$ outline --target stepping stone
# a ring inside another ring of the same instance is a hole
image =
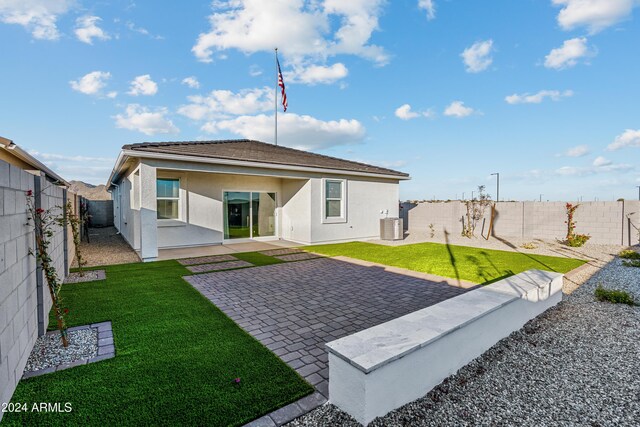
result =
[[[203,257],[191,258],[181,259],[177,261],[184,266],[191,265],[213,263],[228,261],[234,261],[238,259],[231,255],[216,255],[214,256],[209,256]]]
[[[254,265],[244,260],[235,260],[237,261],[222,262],[207,264],[198,265],[192,266],[187,267],[187,269],[194,273],[200,273],[216,271],[225,270],[244,267],[251,267]]]
[[[320,258],[323,256],[317,254],[305,252],[300,252],[302,253],[297,253],[286,255],[276,256],[274,257],[283,261],[288,261],[286,262],[295,261],[309,260],[313,259]]]
[[[264,255],[271,256],[287,255],[289,254],[302,253],[303,251],[299,249],[293,248],[284,248],[280,249],[275,249],[264,251],[259,252]]]

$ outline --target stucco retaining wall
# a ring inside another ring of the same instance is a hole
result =
[[[537,270],[530,270],[343,338],[328,343],[330,377],[329,388],[329,400],[365,426],[374,419],[423,396],[449,376],[530,320],[561,301],[562,293],[563,275]]]

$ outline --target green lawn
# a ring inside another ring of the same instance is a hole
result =
[[[216,426],[241,425],[312,392],[312,387],[272,353],[240,328],[180,277],[190,273],[175,261],[107,266],[107,281],[63,286],[64,305],[69,308],[68,326],[112,320],[116,347],[116,358],[21,381],[13,397],[14,402],[57,402],[71,402],[73,411],[67,414],[5,413],[2,425],[207,425]],[[239,387],[232,382],[237,376],[242,379]],[[264,264],[270,260],[260,258]]]
[[[396,246],[390,246],[361,242],[336,244],[311,246],[304,249],[330,256],[344,256],[446,277],[455,278],[481,284],[494,281],[531,269],[537,269],[565,273],[585,263],[583,260],[520,253],[432,243],[424,243]]]

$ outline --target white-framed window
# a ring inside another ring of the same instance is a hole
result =
[[[342,179],[327,179],[329,178],[323,180],[323,223],[335,223],[346,222],[346,180]]]
[[[160,220],[175,220],[180,219],[181,204],[180,203],[180,178],[157,178],[157,218]]]

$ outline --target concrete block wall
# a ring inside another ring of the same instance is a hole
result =
[[[458,202],[423,202],[408,211],[408,231],[417,230],[429,231],[429,224],[433,224],[436,231],[441,232],[445,231],[457,234],[462,232],[461,215],[467,211],[462,203]]]
[[[38,335],[46,331],[51,303],[46,283],[42,283],[40,294],[42,305],[38,306],[39,296],[36,259],[28,253],[35,245],[34,231],[27,224],[26,191],[36,189],[36,180],[40,181],[42,190],[41,197],[43,208],[62,206],[63,189],[53,185],[42,178],[0,160],[0,403],[9,401],[21,376],[34,343]],[[60,277],[64,278],[64,232],[59,226],[52,241],[52,256]]]
[[[566,202],[502,202],[497,204],[492,233],[497,237],[553,240],[566,238],[567,228]],[[610,202],[582,202],[575,213],[576,233],[590,234],[590,243],[626,245],[638,243],[638,229],[640,225],[640,201],[635,201]],[[461,217],[467,212],[463,202],[422,202],[408,211],[408,231],[428,232],[428,225],[433,223],[436,231],[446,230],[451,233],[460,233],[462,229]],[[490,209],[486,209],[486,229],[489,223]],[[482,223],[481,219],[475,234],[480,235]]]
[[[633,245],[640,244],[640,201],[625,201],[623,208],[624,227],[623,230],[623,239],[626,245]]]

